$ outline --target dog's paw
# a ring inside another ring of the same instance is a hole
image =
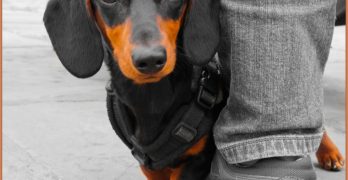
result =
[[[317,152],[316,151],[316,155],[319,165],[323,168],[327,170],[335,171],[339,171],[340,170],[344,167],[345,161],[343,157],[336,146],[330,139],[327,135],[324,134],[321,144]]]
[[[342,156],[338,151],[336,152],[330,152],[318,151],[316,154],[318,161],[321,167],[327,170],[338,171],[342,169],[344,165],[344,160]]]

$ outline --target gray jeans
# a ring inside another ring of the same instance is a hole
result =
[[[214,136],[217,147],[223,158],[230,164],[268,157],[302,155],[316,151],[320,143],[323,130],[323,99],[322,76],[328,56],[333,33],[336,1],[332,0],[221,0],[221,11],[220,19],[222,33],[221,38],[222,43],[219,52],[219,58],[224,67],[223,71],[227,78],[226,83],[230,93],[226,107],[222,111],[214,128]]]

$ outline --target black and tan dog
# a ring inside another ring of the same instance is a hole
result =
[[[80,78],[86,78],[95,74],[100,68],[103,61],[107,64],[111,74],[111,83],[114,91],[117,96],[117,101],[123,108],[128,117],[128,125],[134,140],[132,145],[147,146],[151,144],[168,131],[168,125],[175,123],[175,114],[180,114],[182,107],[191,103],[197,94],[192,88],[195,72],[192,64],[201,65],[206,64],[213,57],[216,52],[219,41],[219,26],[218,19],[219,1],[213,0],[50,0],[45,13],[44,20],[47,30],[55,50],[62,63],[70,73]],[[208,130],[202,130],[197,127],[197,134],[190,141],[189,145],[180,149],[181,153],[171,157],[172,161],[156,168],[148,167],[143,162],[141,167],[147,178],[152,180],[203,179],[209,172],[211,160],[215,150],[210,131],[212,124],[207,123]],[[330,169],[334,166],[340,168],[344,165],[340,163],[343,159],[336,147],[325,134],[318,152],[318,159],[322,166]],[[206,119],[211,120],[215,119],[219,112],[219,107],[215,109],[203,112]],[[205,132],[203,135],[198,132]]]

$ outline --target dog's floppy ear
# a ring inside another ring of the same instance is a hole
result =
[[[95,23],[93,15],[89,12],[91,8],[89,0],[50,0],[47,5],[44,17],[44,23],[53,46],[60,60],[66,69],[72,74],[80,78],[86,78],[91,76],[98,72],[103,62],[104,52],[102,44],[101,36]]]
[[[191,62],[191,63],[201,65],[206,64],[213,57],[216,52],[219,42],[219,4],[220,0],[191,0],[187,12],[184,27],[183,36],[184,46],[185,52]]]

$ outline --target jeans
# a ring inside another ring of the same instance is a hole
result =
[[[269,157],[305,155],[316,151],[320,143],[323,130],[323,98],[322,77],[326,61],[327,61],[334,28],[335,10],[336,0],[221,0],[220,20],[221,28],[221,43],[218,54],[223,67],[223,71],[229,95],[226,105],[222,111],[214,127],[214,137],[218,150],[226,162],[231,164]]]

